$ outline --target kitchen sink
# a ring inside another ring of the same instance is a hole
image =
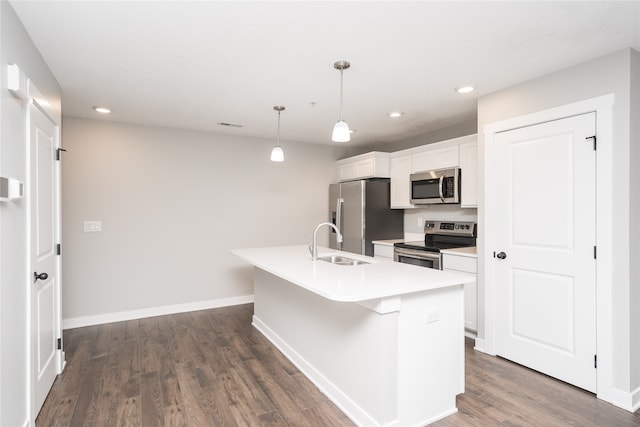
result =
[[[358,265],[369,264],[369,262],[364,261],[350,258],[338,255],[329,255],[331,256],[318,257],[318,260],[320,260],[334,264],[341,265]]]

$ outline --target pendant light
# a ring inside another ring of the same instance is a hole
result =
[[[337,142],[350,142],[350,131],[347,123],[343,119],[343,71],[351,66],[348,61],[338,61],[334,63],[334,68],[340,70],[340,119],[334,126],[332,134],[332,141]]]
[[[285,106],[274,106],[273,108],[278,114],[277,135],[276,144],[272,150],[271,155],[271,161],[276,162],[284,162],[284,153],[280,145],[280,115],[281,111],[285,110]]]

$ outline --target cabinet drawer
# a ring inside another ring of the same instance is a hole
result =
[[[475,274],[477,271],[477,260],[476,258],[461,256],[447,254],[443,254],[442,258],[443,264],[443,270],[455,270],[457,271]]]

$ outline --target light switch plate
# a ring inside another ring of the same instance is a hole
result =
[[[84,232],[101,232],[102,230],[102,225],[101,221],[84,221]]]

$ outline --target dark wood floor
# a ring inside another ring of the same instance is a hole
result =
[[[251,325],[252,304],[130,321],[64,331],[67,365],[63,374],[57,378],[36,422],[36,426],[245,426],[347,426],[354,425]],[[466,351],[466,393],[458,397],[458,413],[434,424],[438,426],[607,426],[615,427],[640,426],[640,413],[632,414],[596,399],[593,395],[504,360],[475,352],[469,340]]]

